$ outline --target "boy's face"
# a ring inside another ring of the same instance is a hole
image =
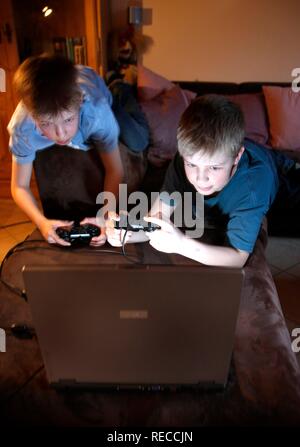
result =
[[[185,156],[183,157],[186,176],[190,182],[200,194],[208,196],[223,189],[235,172],[239,161],[243,153],[244,149],[243,146],[235,158],[232,157],[225,152],[217,153],[211,156],[207,154],[202,154],[201,151],[190,156]]]
[[[77,132],[78,128],[79,118],[79,108],[73,108],[75,109],[66,110],[62,112],[55,116],[42,115],[35,119],[37,125],[44,136],[53,141],[57,144],[62,145],[66,145],[70,142]]]

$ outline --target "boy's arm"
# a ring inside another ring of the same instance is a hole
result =
[[[117,146],[115,149],[109,152],[103,152],[99,151],[100,157],[105,169],[104,186],[104,191],[112,192],[118,200],[119,188],[119,184],[122,183],[124,176],[124,171],[119,149]]]
[[[12,162],[11,191],[12,197],[16,203],[27,215],[31,220],[39,229],[46,240],[51,243],[58,243],[66,246],[70,244],[57,236],[55,229],[59,226],[72,224],[71,222],[52,220],[48,220],[39,209],[35,199],[30,188],[30,183],[32,171],[32,162],[24,164],[18,164],[14,159]]]
[[[185,237],[182,247],[179,254],[207,265],[214,266],[220,266],[235,267],[240,268],[244,266],[249,256],[249,253],[230,247],[215,246],[211,245],[192,239]]]
[[[18,164],[14,159],[12,162],[11,191],[11,193],[14,200],[17,204],[38,227],[39,227],[42,222],[45,218],[39,209],[35,199],[30,188],[30,183],[32,172],[32,162],[24,164]]]
[[[163,220],[152,217],[147,217],[146,220],[157,224],[161,226],[161,230],[149,233],[150,243],[157,250],[169,253],[175,253],[189,258],[206,265],[215,266],[223,266],[240,268],[244,266],[250,253],[230,247],[215,246],[187,237],[172,224]]]
[[[115,198],[115,203],[119,202],[118,201],[119,191],[119,186],[123,181],[124,175],[124,171],[119,149],[117,145],[117,147],[111,151],[107,152],[99,150],[99,155],[101,160],[104,167],[104,192],[109,192],[113,194]],[[92,238],[90,245],[97,247],[102,245],[105,243],[107,236],[107,224],[101,224],[101,231],[100,235]],[[80,222],[81,224],[90,223],[95,225],[99,225],[99,219],[92,217],[87,217]],[[105,208],[108,212],[116,210],[111,210],[112,205],[108,199],[108,201],[105,206]],[[107,218],[107,211],[103,217]]]

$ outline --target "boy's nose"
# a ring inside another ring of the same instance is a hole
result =
[[[197,172],[197,182],[202,183],[202,182],[204,183],[208,181],[209,179],[209,177],[207,172],[204,168],[204,170],[198,169]]]
[[[55,132],[56,130],[56,135],[59,139],[63,139],[63,138],[65,134],[65,132],[62,126],[56,126]]]

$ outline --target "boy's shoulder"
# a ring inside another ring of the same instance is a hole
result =
[[[266,170],[270,170],[276,172],[277,175],[280,172],[284,173],[289,171],[295,164],[295,161],[291,159],[287,156],[281,151],[268,147],[262,145],[251,140],[246,137],[244,144],[246,152],[248,155],[251,162],[250,167],[257,165]]]
[[[267,201],[274,198],[279,186],[278,170],[269,149],[250,141],[245,141],[245,150],[238,166],[236,174],[233,178],[232,186],[236,194],[242,198],[247,197],[253,201],[253,205],[256,205],[261,202]]]
[[[244,146],[245,150],[237,167],[237,177],[244,175],[248,177],[249,179],[253,178],[272,177],[278,178],[278,172],[276,164],[272,155],[272,150],[259,144],[257,144],[251,140],[246,139],[244,142]]]
[[[34,122],[30,116],[22,101],[20,101],[15,110],[13,114],[7,127],[8,131],[10,135],[17,133],[21,133],[23,134],[29,132],[29,133],[35,131],[35,126]]]
[[[84,101],[94,103],[100,103],[107,101],[111,106],[112,100],[111,94],[104,81],[92,68],[78,64],[77,68],[79,75],[79,84],[84,96]]]

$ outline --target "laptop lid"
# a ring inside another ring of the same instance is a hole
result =
[[[23,274],[28,299],[49,382],[58,386],[94,385],[111,386],[143,386],[192,385],[225,387],[227,380],[232,352],[243,277],[243,270],[236,269],[194,266],[156,265],[29,265],[24,267]]]

